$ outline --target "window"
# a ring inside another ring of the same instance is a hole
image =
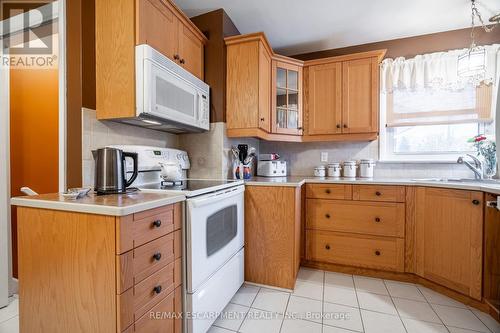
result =
[[[381,94],[381,122],[380,145],[380,160],[384,161],[455,161],[461,155],[474,152],[471,145],[467,143],[467,139],[479,134],[493,134],[494,130],[492,115],[492,85],[481,85],[477,88],[470,84],[463,88],[454,90],[433,88],[421,89],[415,91],[403,89]]]

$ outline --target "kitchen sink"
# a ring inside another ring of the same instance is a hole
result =
[[[478,183],[491,184],[495,184],[500,185],[500,180],[492,179],[484,179],[464,178],[420,178],[416,179],[412,179],[413,181],[432,182],[450,182],[471,183]]]

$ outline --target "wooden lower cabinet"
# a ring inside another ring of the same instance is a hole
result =
[[[182,322],[178,313],[182,312],[181,261],[181,203],[121,217],[106,216],[22,207],[18,207],[19,259],[20,331],[45,333],[88,332],[117,333],[121,332],[178,333],[182,332]]]
[[[346,232],[403,238],[405,226],[405,207],[403,203],[384,203],[372,202],[360,203],[355,201],[307,199],[306,208],[307,212],[306,225],[307,229],[312,229],[329,231]]]
[[[485,249],[484,254],[484,297],[486,301],[491,306],[490,313],[500,322],[500,210],[493,207],[486,207],[485,210],[484,245]],[[495,202],[497,201],[497,195],[487,194],[485,199],[486,201]]]
[[[245,281],[289,289],[293,289],[300,264],[301,222],[301,187],[271,186],[247,186],[245,192]]]
[[[404,272],[405,250],[405,186],[314,184],[307,184],[305,222],[306,232],[306,260],[319,263],[327,263],[397,272]]]
[[[325,231],[307,230],[306,235],[306,257],[308,260],[353,266],[362,267],[401,272],[404,271],[404,239],[391,237],[382,237],[367,235],[362,235]]]
[[[416,243],[416,273],[424,278],[479,300],[482,296],[483,234],[483,216],[484,194],[480,192],[439,188],[419,187],[416,191],[416,231],[415,235]]]

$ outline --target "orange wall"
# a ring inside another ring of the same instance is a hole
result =
[[[58,69],[40,70],[10,69],[10,129],[11,133],[10,142],[11,166],[11,196],[21,196],[20,187],[28,186],[38,193],[58,192]],[[17,227],[15,209],[12,209],[12,236],[14,277],[17,276]]]

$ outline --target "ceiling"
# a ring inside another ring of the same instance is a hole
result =
[[[329,0],[174,0],[190,17],[221,8],[227,12],[241,33],[264,31],[273,47],[279,53],[289,55],[356,45],[470,27],[470,0],[353,0],[349,1]],[[500,11],[500,0],[480,0],[478,7],[485,20]],[[492,33],[499,33],[498,29]]]

